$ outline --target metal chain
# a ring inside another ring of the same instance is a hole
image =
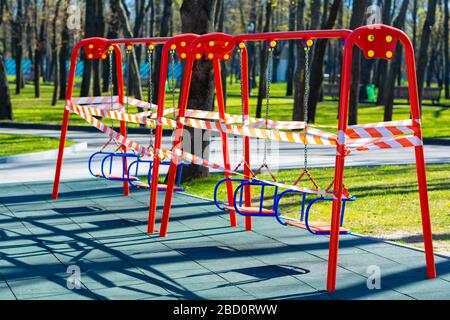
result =
[[[147,52],[148,64],[148,99],[150,106],[152,106],[153,96],[152,72],[152,67],[153,49],[149,47]],[[153,127],[150,122],[150,133],[149,144],[149,148],[151,148],[154,146],[153,141]]]
[[[245,124],[244,105],[244,99],[243,80],[243,66],[242,59],[243,59],[242,55],[243,49],[239,49],[239,66],[241,75],[240,76],[240,81],[241,99],[241,110],[242,122],[242,126],[246,125]]]
[[[304,115],[305,131],[305,135],[308,123],[308,111],[310,87],[310,66],[309,57],[310,49],[309,45],[304,47],[305,55],[305,82],[303,102]],[[308,171],[308,145],[306,140],[305,138],[304,149],[304,171]]]
[[[265,119],[265,127],[266,131],[268,129],[269,109],[270,105],[271,85],[272,76],[273,58],[273,54],[274,48],[273,48],[268,47],[268,52],[266,70],[266,98]],[[264,139],[264,148],[263,165],[267,165],[267,157],[268,143],[268,139]]]
[[[113,75],[113,49],[111,46],[109,49],[109,86],[111,102],[111,108],[113,108],[114,102],[114,94]],[[114,121],[111,117],[111,127],[114,128]]]
[[[171,79],[170,83],[172,99],[172,108],[175,109],[175,89],[176,85],[175,74],[175,50],[171,50],[170,53],[171,74]]]

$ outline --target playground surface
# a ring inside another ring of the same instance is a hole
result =
[[[241,218],[239,228],[230,228],[227,215],[219,211],[212,202],[180,193],[175,194],[168,238],[147,234],[148,191],[134,191],[130,197],[122,197],[120,184],[90,179],[62,182],[59,201],[51,201],[50,196],[52,184],[47,182],[0,184],[0,299],[390,299],[450,299],[450,259],[436,256],[438,279],[426,280],[424,254],[420,251],[354,235],[341,236],[337,287],[337,291],[330,294],[325,291],[328,250],[328,236],[313,236],[302,229],[283,227],[271,218],[254,219],[254,232],[245,232]],[[80,267],[81,289],[67,289],[68,266]],[[368,271],[375,266],[381,271],[381,290],[368,290],[367,285]],[[164,197],[159,196],[158,212]]]

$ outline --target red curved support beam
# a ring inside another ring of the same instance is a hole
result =
[[[395,28],[384,25],[372,25],[361,27],[353,31],[346,41],[344,49],[340,95],[338,134],[338,140],[334,180],[334,199],[332,209],[332,213],[327,284],[327,291],[332,292],[336,290],[336,281],[338,258],[340,215],[343,186],[345,156],[346,152],[345,133],[347,128],[349,97],[352,66],[352,51],[354,45],[358,45],[364,52],[366,58],[378,58],[391,59],[395,50],[394,44],[397,40],[401,42],[405,49],[411,108],[411,113],[413,120],[420,120],[420,108],[418,94],[414,52],[411,42],[404,32]],[[415,146],[416,165],[418,177],[422,222],[427,269],[428,278],[435,278],[436,274],[433,251],[432,238],[424,157],[423,146]],[[422,139],[422,134],[419,126],[416,136]]]
[[[185,59],[187,56],[187,52],[193,40],[199,36],[195,34],[185,34],[181,35],[175,36],[165,43],[162,50],[160,69],[160,79],[158,91],[158,97],[157,122],[155,134],[155,141],[154,146],[156,150],[160,149],[162,144],[163,125],[161,119],[164,115],[165,100],[167,73],[168,75],[169,54],[172,46],[175,46],[175,49],[181,59]],[[148,222],[148,233],[153,234],[155,230],[156,211],[157,203],[158,188],[151,187],[150,190],[149,209]],[[160,159],[157,155],[153,160],[152,179],[151,186],[158,186],[158,182],[160,165]],[[169,190],[165,192],[173,192],[173,189]],[[175,164],[175,173],[177,168]]]

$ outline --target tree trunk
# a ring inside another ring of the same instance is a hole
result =
[[[264,43],[261,48],[260,53],[260,71],[258,97],[256,109],[256,117],[261,119],[263,101],[267,94],[266,89],[267,76],[266,73],[268,65],[267,56],[267,47]],[[271,32],[272,8],[272,1],[268,0],[266,4],[265,17],[265,22],[263,32]]]
[[[190,33],[203,34],[211,32],[214,30],[216,12],[217,8],[217,0],[185,0],[180,8],[181,20],[181,28],[183,33]],[[213,110],[214,104],[214,88],[213,69],[212,62],[207,60],[195,61],[193,70],[190,90],[188,104],[188,109]],[[209,158],[209,152],[210,136],[209,131],[191,128],[185,128],[185,134],[190,136],[183,137],[183,150],[207,159]],[[208,168],[191,164],[183,169],[182,179],[185,181],[195,178],[208,176],[209,172]]]
[[[59,59],[59,70],[60,68],[59,77],[59,99],[64,100],[66,97],[66,93],[67,85],[66,87],[67,75],[67,68],[66,63],[69,58],[69,49],[70,35],[67,23],[68,18],[69,20],[69,15],[67,12],[67,8],[70,3],[66,3],[65,8],[65,12],[64,17],[62,23],[61,42],[61,46],[58,59]]]
[[[153,75],[154,80],[153,83],[153,91],[154,103],[158,104],[158,93],[159,83],[160,79],[159,78],[161,58],[162,50],[162,46],[157,46],[155,52],[154,70]],[[165,37],[169,35],[169,19],[172,15],[172,0],[164,0],[164,4],[163,13],[160,25],[160,30],[159,37]],[[197,5],[196,1],[193,5],[193,6]],[[194,13],[191,14],[195,15]],[[184,6],[184,1],[183,4]],[[181,13],[181,8],[180,11]]]
[[[384,121],[392,121],[393,112],[394,92],[396,76],[398,72],[398,68],[400,67],[402,51],[402,46],[398,43],[396,48],[392,62],[390,63],[389,74],[386,83],[386,88],[384,101],[385,101],[384,117]],[[404,0],[402,4],[398,15],[394,21],[393,25],[395,28],[402,29],[404,28],[405,21],[409,0]]]
[[[288,61],[286,75],[287,86],[286,89],[286,96],[292,96],[293,92],[293,84],[295,65],[295,45],[296,45],[295,41],[289,41],[288,48]],[[291,1],[289,7],[289,30],[291,31],[295,30],[297,10],[297,4],[295,1]]]
[[[96,2],[95,13],[96,11],[95,26],[96,36],[104,37],[105,31],[105,23],[103,5],[103,0],[99,0]],[[101,65],[100,60],[97,59],[93,61],[93,96],[101,96],[101,74],[100,67]]]
[[[326,48],[328,41],[325,39],[321,39],[316,42],[313,59],[311,67],[311,73],[310,94],[308,103],[309,107],[308,114],[309,121],[313,123],[315,122],[315,118],[317,106],[320,97],[323,80],[323,69],[325,53]],[[329,10],[330,14],[322,26],[322,29],[332,29],[335,23],[339,9],[341,0],[334,0]]]
[[[95,31],[96,26],[95,22],[96,16],[96,4],[97,0],[86,0],[85,16],[84,37],[87,38],[96,36],[96,29]],[[92,64],[92,60],[88,59],[86,55],[83,52],[83,58],[84,62],[83,67],[83,73],[80,94],[82,96],[90,96],[91,86]]]
[[[120,20],[117,5],[117,1],[111,1],[108,22],[108,28],[107,39],[114,39],[118,38],[119,34],[120,26]],[[102,69],[103,73],[103,83],[102,92],[109,92],[109,71],[110,73],[109,59],[106,61],[104,60]],[[113,71],[113,82],[116,83],[117,74]],[[115,56],[113,56],[113,69],[115,69]],[[114,92],[117,94],[117,91]]]
[[[378,106],[384,103],[386,80],[388,68],[386,59],[379,59],[378,62],[376,81],[376,86],[378,87],[377,104]],[[384,24],[389,25],[391,24],[391,17],[390,12],[392,5],[392,0],[386,0],[384,3],[382,20]]]
[[[14,56],[16,67],[16,81],[15,79],[16,86],[15,93],[20,94],[23,82],[23,71],[22,67],[23,51],[23,22],[24,18],[23,11],[23,0],[17,0],[17,9],[16,16],[12,20],[12,38],[14,46]]]
[[[7,79],[6,70],[3,59],[3,55],[0,53],[0,120],[13,120],[13,112],[12,108],[10,92]]]
[[[59,14],[60,5],[62,0],[57,0],[54,14],[52,24],[52,59],[55,63],[54,74],[54,87],[51,105],[53,106],[57,104],[58,97],[59,81],[59,64],[58,55],[59,53],[57,41],[57,22]]]
[[[34,88],[35,98],[40,98],[40,84],[42,60],[44,53],[46,45],[46,36],[48,15],[47,12],[47,2],[48,1],[44,0],[42,4],[42,16],[38,22],[38,5],[37,0],[35,0],[35,4],[34,4],[36,12],[35,23],[35,32],[36,42],[34,56]]]
[[[361,54],[360,50],[356,48],[353,49],[352,73],[351,77],[350,94],[348,122],[351,125],[356,124],[358,116],[357,108],[359,95],[360,64]],[[368,0],[353,0],[353,10],[351,19],[349,28],[353,30],[361,26],[364,20],[365,11],[369,2]]]
[[[444,44],[444,79],[445,97],[446,99],[450,99],[450,90],[449,86],[450,78],[450,73],[449,50],[449,5],[448,1],[444,1],[444,40],[443,38]]]
[[[435,14],[436,10],[437,0],[428,0],[428,8],[423,28],[421,37],[419,53],[417,65],[417,75],[418,83],[419,97],[420,105],[422,105],[422,97],[425,75],[425,70],[427,65],[428,59],[428,49],[432,31],[433,26],[435,22]]]
[[[298,58],[296,69],[294,76],[294,103],[292,119],[295,121],[300,121],[304,119],[303,99],[302,94],[304,91],[304,57],[303,48],[299,41],[296,44],[297,60]],[[298,30],[304,30],[304,16],[305,0],[299,0],[297,6],[298,8],[297,13],[296,24]]]

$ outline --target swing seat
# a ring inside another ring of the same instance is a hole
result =
[[[96,177],[103,178],[114,181],[136,181],[140,180],[135,176],[133,176],[123,175],[124,176],[118,175],[111,175],[107,174],[103,175],[101,174],[97,174]]]
[[[309,229],[313,231],[315,234],[322,235],[329,235],[331,231],[331,225],[323,222],[319,222],[309,221],[308,224],[309,225]],[[291,226],[308,230],[308,227],[307,227],[305,222],[303,221],[286,220],[285,222],[287,226]],[[342,234],[349,234],[350,230],[346,228],[342,227],[340,227],[339,233]]]
[[[227,211],[232,211],[236,210],[239,214],[243,215],[254,216],[258,215],[271,216],[275,216],[276,212],[270,209],[269,209],[257,207],[246,207],[238,206],[236,207],[227,205],[223,208]]]
[[[139,189],[150,189],[150,185],[146,183],[142,182],[138,182],[134,184],[135,187]],[[167,189],[167,185],[165,184],[158,184],[158,191],[166,191]],[[179,186],[174,186],[174,191],[177,192],[181,192],[185,189]]]

